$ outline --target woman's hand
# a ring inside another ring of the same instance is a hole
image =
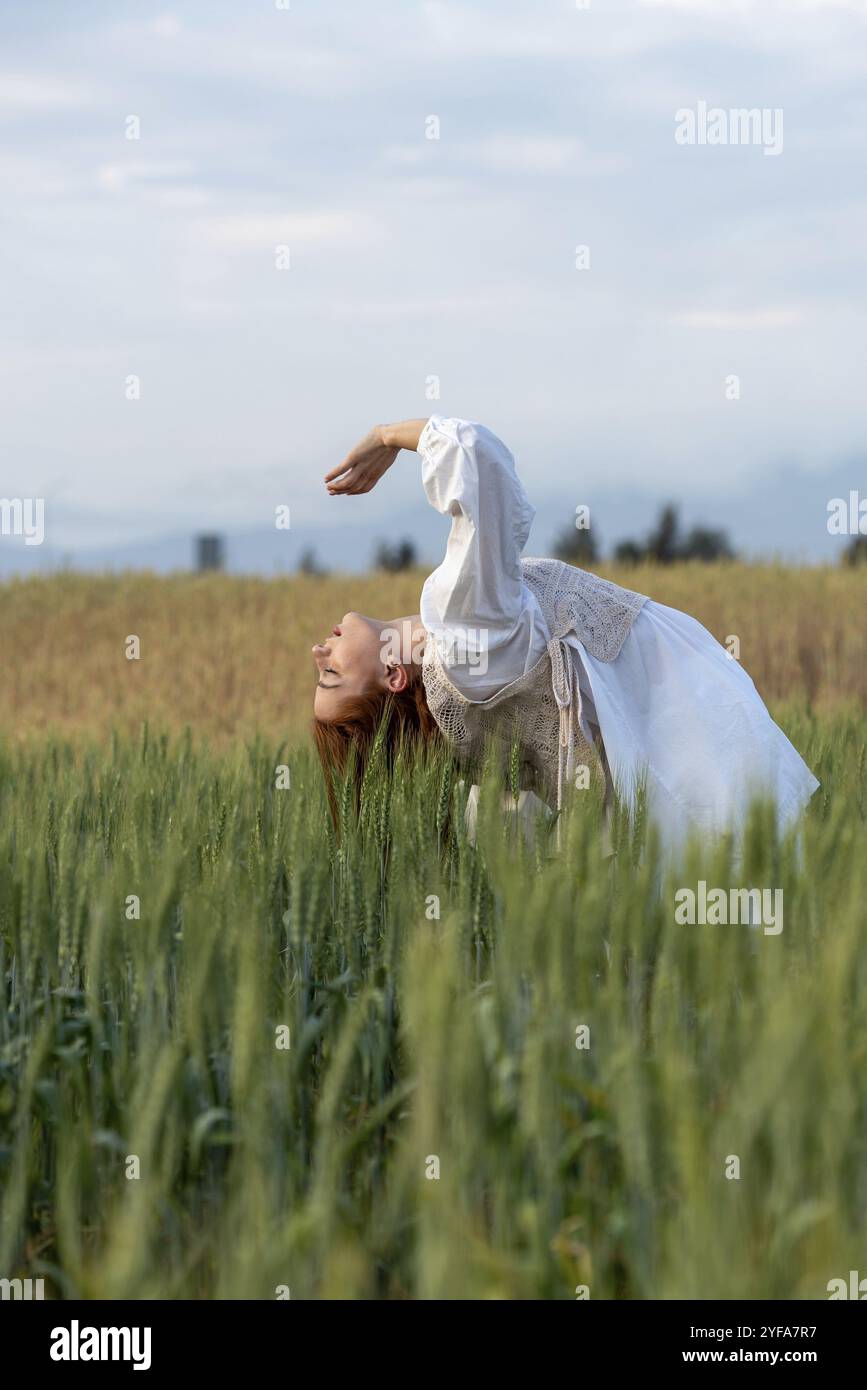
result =
[[[371,490],[396,459],[400,449],[396,444],[385,444],[383,437],[383,427],[375,425],[362,440],[355,445],[339,466],[329,472],[325,477],[326,486],[330,495],[367,493]]]
[[[408,420],[395,425],[377,425],[353,448],[340,465],[324,476],[329,495],[360,494],[369,492],[393,463],[401,449],[416,449],[426,420]]]

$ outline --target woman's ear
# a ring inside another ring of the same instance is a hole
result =
[[[394,665],[387,668],[386,679],[387,689],[392,693],[399,693],[407,688],[409,681],[405,667],[401,665]]]

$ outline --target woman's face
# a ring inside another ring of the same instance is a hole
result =
[[[378,687],[388,689],[389,669],[386,663],[382,632],[386,624],[351,611],[332,630],[332,634],[323,642],[313,646],[312,651],[319,677],[314,696],[314,714],[317,719],[328,721],[337,718],[347,698],[363,695]]]

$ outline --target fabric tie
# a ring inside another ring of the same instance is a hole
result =
[[[574,712],[577,699],[580,718],[580,693],[577,688],[575,671],[568,645],[561,637],[550,640],[547,646],[552,672],[552,686],[559,713],[558,764],[557,781],[557,811],[562,811],[563,778],[572,776],[574,769]]]

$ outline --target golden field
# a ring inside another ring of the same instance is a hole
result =
[[[7,582],[0,587],[0,635],[5,668],[0,688],[0,726],[7,738],[49,732],[71,737],[135,731],[146,719],[155,728],[175,731],[187,726],[218,743],[257,732],[278,739],[298,737],[308,721],[314,676],[309,649],[350,608],[385,618],[417,611],[423,571],[395,575],[257,578],[210,574],[92,576],[71,574]],[[739,639],[741,660],[770,706],[796,700],[818,711],[867,706],[867,569],[802,568],[734,563],[599,570],[606,576],[699,618],[721,642],[734,633]],[[141,660],[126,659],[125,641],[132,633],[140,638]]]

